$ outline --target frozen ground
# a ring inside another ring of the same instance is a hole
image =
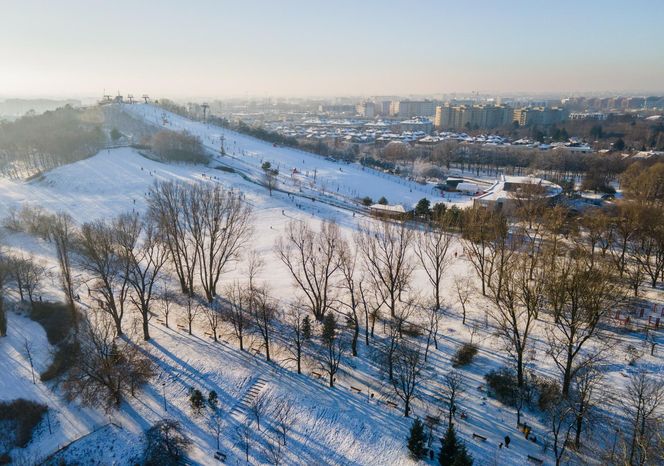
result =
[[[192,337],[175,327],[168,329],[153,319],[150,326],[153,339],[145,348],[159,367],[158,375],[137,397],[125,401],[119,411],[109,414],[65,402],[57,388],[38,382],[33,385],[23,346],[26,339],[31,342],[38,371],[50,362],[50,347],[40,326],[25,317],[10,312],[9,337],[0,340],[0,399],[29,398],[47,403],[52,410],[52,435],[43,422],[32,444],[22,454],[34,458],[43,457],[86,435],[58,456],[85,464],[130,464],[142,431],[164,416],[181,420],[194,442],[190,460],[197,464],[215,464],[212,455],[217,446],[203,419],[192,414],[185,395],[190,387],[217,391],[226,414],[220,449],[229,455],[229,465],[243,460],[234,431],[245,414],[232,410],[260,378],[264,391],[296,399],[298,416],[289,440],[286,464],[411,464],[404,443],[410,421],[383,401],[394,400],[393,391],[367,356],[369,350],[360,342],[361,359],[346,358],[335,390],[311,375],[316,366],[308,364],[303,375],[295,374],[280,344],[275,345],[272,365],[251,351],[241,352],[225,328],[222,343],[214,343],[204,335],[205,321],[197,321]],[[226,164],[239,167],[245,176],[201,166],[164,164],[147,159],[129,148],[104,151],[87,160],[59,168],[30,183],[0,180],[0,216],[26,203],[52,211],[65,210],[79,222],[110,217],[126,211],[145,209],[145,194],[156,178],[222,183],[226,188],[240,190],[255,208],[255,234],[251,245],[267,262],[259,279],[268,283],[275,297],[285,302],[294,297],[291,280],[271,249],[290,219],[295,218],[317,225],[323,217],[336,220],[348,236],[365,217],[320,201],[326,196],[316,184],[312,189],[315,201],[277,191],[271,196],[251,178],[258,175],[262,158],[289,167],[302,158],[342,190],[373,196],[386,195],[391,202],[414,203],[426,193],[402,181],[343,164],[334,163],[290,149],[283,149],[226,131],[227,150],[235,150],[234,158],[222,157]],[[482,349],[476,361],[463,371],[468,389],[459,406],[468,415],[465,420],[457,419],[457,426],[478,464],[526,464],[528,454],[551,461],[551,453],[526,440],[516,431],[516,413],[485,396],[482,375],[506,362],[502,345],[484,325],[484,302],[478,298],[470,302],[469,325],[463,326],[452,293],[453,276],[472,273],[457,241],[452,248],[458,255],[446,275],[446,301],[450,309],[441,323],[440,347],[431,354],[419,400],[414,407],[414,416],[441,415],[442,376],[450,369],[450,358],[460,343],[468,341],[473,323],[480,328],[475,337]],[[639,344],[632,334],[616,335],[613,352],[607,355],[608,385],[619,393],[629,369],[624,358],[627,343]],[[27,235],[6,233],[3,241],[10,249],[31,252],[55,270],[55,257],[50,245]],[[203,135],[214,148],[221,130],[168,115],[168,124]],[[545,350],[543,334],[538,334],[528,364],[542,374],[555,374]],[[264,431],[256,434],[251,453],[252,465],[268,462],[263,450],[269,436]],[[160,121],[162,111],[150,106],[134,105],[129,110]],[[47,299],[61,299],[56,280],[50,280],[40,292]],[[534,415],[525,417],[540,440],[545,437],[545,429]],[[655,370],[662,370],[662,360],[645,356],[642,363]],[[498,444],[506,433],[514,440],[509,450],[498,450]],[[223,277],[224,282],[242,274],[242,263]],[[424,276],[418,271],[414,285],[426,293]],[[114,446],[105,463],[100,463],[94,452],[106,451]],[[345,207],[352,202],[333,195],[333,203]],[[488,438],[486,442],[472,440],[473,432]],[[350,391],[350,385],[363,389],[362,395]]]

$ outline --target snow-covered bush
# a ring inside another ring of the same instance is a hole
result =
[[[452,363],[454,367],[463,366],[470,364],[478,352],[478,348],[476,344],[470,343],[464,343],[456,352],[452,359]]]
[[[47,406],[33,401],[24,399],[17,399],[10,401],[0,402],[0,438],[4,439],[7,444],[3,446],[0,442],[0,447],[9,448],[13,446],[23,448],[31,441],[33,429],[38,425],[48,408]]]

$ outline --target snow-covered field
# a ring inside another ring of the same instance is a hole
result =
[[[377,367],[367,358],[369,350],[360,342],[360,358],[346,358],[334,390],[310,374],[316,368],[311,364],[298,376],[277,343],[272,364],[250,351],[241,352],[230,335],[223,335],[225,342],[215,343],[204,335],[205,323],[201,319],[194,327],[194,335],[150,321],[152,338],[145,348],[158,367],[158,376],[135,397],[123,402],[119,410],[108,414],[65,401],[57,388],[33,381],[23,346],[27,338],[31,343],[37,371],[47,366],[52,355],[43,330],[36,322],[10,312],[9,337],[0,339],[0,401],[21,396],[47,403],[51,409],[51,434],[44,422],[23,455],[37,460],[84,436],[57,456],[84,464],[131,464],[142,432],[158,420],[168,416],[180,420],[194,443],[189,459],[195,464],[215,464],[216,441],[203,421],[191,412],[186,394],[191,387],[218,392],[225,414],[220,449],[228,454],[228,464],[242,463],[244,457],[234,432],[245,414],[233,409],[258,382],[262,391],[296,400],[298,415],[287,445],[285,464],[412,464],[405,445],[410,419],[404,418],[401,411],[385,405],[384,400],[398,401]],[[168,114],[164,120],[161,110],[148,105],[132,105],[126,111],[159,125],[187,130],[200,136],[211,149],[218,150],[220,137],[224,135],[227,153],[219,161],[243,173],[230,173],[205,166],[165,164],[145,158],[131,148],[105,150],[92,158],[53,170],[37,180],[22,182],[0,179],[0,216],[4,217],[11,208],[27,204],[53,211],[67,211],[79,223],[99,218],[109,218],[123,212],[145,209],[145,196],[153,181],[171,179],[217,183],[243,193],[254,208],[255,232],[250,246],[267,262],[258,279],[267,283],[274,297],[286,303],[296,294],[289,274],[273,252],[274,243],[291,219],[307,220],[315,229],[322,219],[334,219],[349,236],[365,216],[349,208],[356,197],[385,195],[390,202],[413,206],[422,196],[440,202],[432,188],[346,164],[340,164],[292,149],[274,148],[271,144]],[[453,277],[472,273],[459,243],[455,241],[451,250],[459,255],[447,271],[445,300],[450,309],[441,322],[440,346],[431,355],[418,402],[414,406],[414,416],[441,415],[442,376],[451,368],[450,359],[458,345],[469,340],[474,323],[480,328],[475,337],[481,348],[477,359],[463,372],[467,389],[459,404],[467,419],[457,419],[457,426],[477,464],[526,464],[528,454],[551,461],[551,453],[541,451],[546,429],[534,415],[525,415],[541,442],[534,444],[516,430],[516,412],[485,396],[483,374],[508,361],[491,328],[484,329],[484,302],[478,298],[469,303],[469,325],[463,326],[452,291]],[[55,270],[55,254],[50,245],[28,235],[5,232],[3,243],[11,249],[31,252]],[[255,182],[265,159],[279,167],[282,174],[295,168],[306,177],[299,185],[282,178],[283,190],[271,194]],[[632,337],[624,335],[616,341],[608,369],[608,386],[623,387],[627,369],[623,351]],[[536,335],[529,366],[546,375],[555,373],[544,347],[543,335]],[[252,464],[266,464],[266,432],[256,433],[251,452]],[[40,294],[47,299],[62,299],[56,280],[49,281]],[[221,278],[226,282],[243,275],[244,264],[239,264]],[[428,293],[422,271],[416,272],[414,287]],[[644,356],[643,363],[661,371],[661,359]],[[497,447],[507,433],[514,439],[508,451]],[[472,439],[473,432],[489,439],[485,442]],[[363,394],[354,393],[349,386],[361,387]],[[310,185],[315,168],[317,181]]]

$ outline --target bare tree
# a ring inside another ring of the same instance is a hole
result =
[[[379,290],[390,312],[391,318],[396,316],[398,303],[402,297],[402,293],[408,288],[414,267],[408,253],[414,237],[414,232],[403,222],[397,225],[389,222],[380,222],[372,224],[366,223],[360,227],[360,231],[356,238],[356,243],[361,254],[370,279],[374,282],[376,289]]]
[[[622,409],[627,419],[630,435],[628,449],[629,455],[628,464],[640,465],[661,463],[664,458],[664,451],[657,448],[657,441],[661,442],[661,434],[664,427],[664,381],[660,376],[650,375],[643,371],[638,371],[630,377],[625,395],[621,399]]]
[[[215,436],[216,442],[216,447],[218,451],[220,447],[220,437],[225,425],[222,412],[220,408],[216,406],[211,406],[206,415],[206,423],[211,432]]]
[[[11,265],[10,270],[20,291],[22,300],[24,292],[27,296],[32,308],[34,309],[35,296],[48,272],[42,263],[35,260],[34,256],[31,255],[26,258],[22,256],[15,258],[11,261]]]
[[[296,420],[298,414],[294,399],[287,397],[273,397],[271,401],[271,414],[275,424],[275,427],[281,437],[284,446],[286,446],[288,434]]]
[[[30,365],[33,384],[37,384],[36,383],[33,360],[32,353],[32,346],[30,342],[26,339],[25,338],[24,345],[24,351]]]
[[[266,444],[262,447],[263,453],[268,460],[269,464],[274,466],[278,466],[282,464],[285,454],[285,450],[279,439],[269,435]]]
[[[424,357],[424,361],[426,364],[431,343],[433,342],[436,349],[438,349],[438,345],[437,338],[439,329],[439,325],[441,316],[441,312],[440,308],[432,307],[426,310],[427,316],[427,338],[425,348]]]
[[[118,243],[121,255],[128,263],[128,269],[127,280],[133,290],[129,298],[142,317],[143,337],[145,341],[150,340],[149,328],[148,324],[151,317],[151,305],[158,277],[167,259],[167,250],[154,225],[150,222],[144,223],[135,215],[121,215],[115,223],[118,236]]]
[[[454,277],[454,285],[457,299],[462,308],[462,322],[465,326],[467,316],[466,309],[466,305],[470,298],[472,294],[473,290],[473,286],[470,277],[458,275]]]
[[[505,343],[506,350],[516,365],[518,389],[524,388],[524,359],[533,328],[536,324],[539,312],[543,305],[545,283],[541,271],[535,272],[534,279],[531,279],[528,265],[529,259],[524,255],[516,255],[511,257],[506,265],[500,285],[498,281],[494,281],[489,288],[490,293],[495,305],[490,308],[489,313],[497,325],[500,336]]]
[[[358,287],[361,305],[363,310],[365,327],[365,343],[368,347],[370,343],[369,336],[373,338],[374,334],[375,326],[376,321],[380,318],[380,311],[386,300],[376,288],[372,280],[367,282],[363,280],[358,281]]]
[[[237,426],[235,434],[239,445],[241,449],[245,454],[245,459],[248,464],[249,462],[249,457],[252,440],[252,430],[250,424],[250,420],[248,417],[247,421]]]
[[[578,450],[581,445],[581,436],[585,426],[597,402],[598,392],[603,382],[603,374],[593,365],[589,365],[577,372],[573,380],[571,402],[574,410],[575,426],[574,446]]]
[[[261,392],[252,399],[249,405],[249,411],[252,417],[257,423],[257,428],[260,432],[261,428],[261,420],[268,412],[271,400],[271,398],[268,394],[268,392]]]
[[[453,370],[445,374],[444,379],[444,385],[445,391],[442,395],[444,402],[448,409],[448,425],[452,425],[455,415],[459,398],[461,397],[465,390],[465,385],[463,381],[463,377],[460,372]]]
[[[257,287],[253,289],[249,298],[249,304],[253,321],[253,327],[260,336],[262,341],[262,346],[265,350],[266,354],[266,360],[271,362],[270,345],[273,331],[274,323],[277,317],[277,309],[273,301],[269,295],[267,289],[264,285],[263,287]]]
[[[80,350],[77,354],[76,362],[69,371],[64,384],[65,393],[70,400],[80,397],[84,404],[94,406],[103,406],[108,410],[119,405],[125,395],[134,393],[136,388],[147,382],[154,374],[153,364],[133,343],[114,338],[113,322],[103,313],[93,313],[89,316],[94,320],[83,320],[79,334]]]
[[[602,350],[598,345],[594,345],[593,351],[581,351],[587,343],[596,337],[600,330],[599,324],[609,311],[622,298],[620,283],[613,277],[610,269],[604,261],[597,261],[591,270],[582,252],[578,251],[573,255],[564,256],[551,261],[555,265],[547,270],[544,292],[544,302],[553,319],[547,329],[548,351],[562,375],[562,392],[565,397],[569,394],[571,382],[576,372],[599,357]]]
[[[5,295],[7,283],[10,277],[10,262],[3,254],[1,249],[0,251],[0,337],[3,337],[7,335],[7,311],[5,307]]]
[[[303,293],[310,309],[316,319],[321,322],[331,303],[332,276],[339,267],[338,251],[341,245],[341,240],[338,227],[334,222],[323,221],[319,233],[312,230],[307,223],[296,220],[292,220],[287,226],[285,234],[276,241],[275,249],[278,256],[288,269],[298,287]]]
[[[655,288],[659,279],[664,272],[664,209],[654,207],[641,210],[639,218],[639,227],[636,234],[635,240],[631,242],[631,253],[650,279],[651,286]]]
[[[422,359],[421,350],[419,346],[411,345],[402,342],[398,347],[395,354],[394,363],[394,375],[391,381],[396,394],[404,403],[404,416],[409,417],[411,403],[415,396],[421,377],[421,373],[424,367]]]
[[[494,269],[494,255],[495,249],[491,246],[500,236],[504,230],[505,220],[503,216],[491,210],[480,207],[475,207],[467,211],[464,215],[464,219],[462,231],[462,237],[466,254],[481,281],[482,296],[486,296],[487,286],[490,284]]]
[[[54,243],[59,266],[62,285],[68,307],[69,306],[74,326],[76,328],[78,319],[75,303],[74,285],[71,267],[71,254],[75,241],[76,231],[73,219],[66,213],[61,212],[50,217],[49,234],[49,239]]]
[[[164,284],[163,290],[160,296],[162,303],[162,314],[164,318],[164,323],[167,328],[169,328],[169,317],[173,309],[173,305],[175,301],[176,297]]]
[[[221,315],[220,306],[216,301],[212,303],[207,305],[202,305],[203,309],[203,313],[208,323],[211,332],[213,337],[214,342],[218,342],[218,329],[222,319]]]
[[[612,236],[611,241],[613,247],[609,250],[614,262],[618,268],[620,276],[623,276],[628,261],[630,245],[637,235],[639,226],[639,210],[632,205],[626,204],[622,204],[618,206],[618,213],[613,222]]]
[[[125,311],[125,304],[129,288],[129,268],[131,263],[127,255],[122,253],[118,244],[118,237],[114,226],[110,225],[103,221],[97,221],[83,224],[77,245],[80,267],[93,277],[94,281],[89,289],[92,297],[98,301],[100,309],[109,314],[114,322],[117,336],[123,335],[122,322]]]
[[[251,209],[241,198],[239,194],[224,190],[218,186],[197,185],[191,188],[188,205],[186,221],[194,242],[197,253],[198,274],[208,302],[212,302],[217,293],[217,287],[219,280],[227,265],[237,259],[252,233],[251,216]]]
[[[348,321],[352,329],[351,350],[353,357],[357,356],[357,342],[359,337],[360,327],[360,320],[358,312],[360,305],[359,287],[355,276],[355,272],[357,260],[357,254],[348,243],[344,242],[339,251],[340,263],[339,269],[342,276],[340,287],[345,291],[343,298],[339,300],[342,306],[347,312],[345,313]],[[360,277],[361,282],[364,277]]]
[[[246,333],[250,328],[252,320],[249,304],[251,293],[241,285],[238,280],[226,287],[225,294],[227,298],[227,304],[223,307],[222,312],[224,320],[231,323],[233,332],[239,343],[241,352],[244,350],[244,338]]]
[[[185,298],[185,306],[184,304],[185,315],[184,317],[187,324],[187,330],[189,335],[192,335],[192,329],[193,323],[197,318],[202,306],[197,303],[195,297],[188,295]]]
[[[549,430],[553,438],[553,449],[556,466],[562,465],[569,445],[571,445],[572,433],[575,423],[574,408],[567,398],[560,396],[552,402],[546,411],[546,418],[547,416]]]
[[[319,362],[321,369],[327,373],[329,377],[329,386],[334,388],[335,377],[339,369],[341,360],[346,348],[346,344],[337,325],[336,319],[333,312],[329,311],[325,316],[323,324],[323,329],[321,338],[322,342]]]
[[[441,307],[441,286],[444,273],[449,263],[448,250],[453,237],[451,233],[445,229],[443,225],[428,226],[417,234],[414,251],[420,262],[420,263],[426,274],[433,291],[433,297],[435,309],[439,310]]]
[[[198,205],[190,199],[195,189],[187,185],[170,181],[158,181],[151,187],[148,199],[148,214],[158,226],[169,252],[169,256],[177,275],[182,293],[191,295],[194,291],[194,280],[198,257],[196,245],[190,229],[192,223],[187,221],[190,215],[197,215],[189,209]]]
[[[301,375],[301,365],[302,357],[305,345],[311,337],[311,328],[308,315],[305,312],[301,303],[295,303],[290,306],[286,321],[288,338],[290,343],[288,350],[292,354],[297,366],[297,373]]]
[[[389,381],[393,381],[394,373],[394,365],[396,353],[403,338],[403,334],[404,326],[411,315],[420,307],[416,298],[411,298],[407,301],[402,303],[398,306],[394,317],[390,318],[388,323],[386,340],[384,344],[385,363],[386,363]]]

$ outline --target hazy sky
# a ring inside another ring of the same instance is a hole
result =
[[[423,1],[359,0],[352,1],[238,0],[131,0],[0,0],[0,96],[100,96],[103,91],[177,97],[320,95],[419,94],[474,91],[487,92],[664,91],[664,0],[523,0]]]

